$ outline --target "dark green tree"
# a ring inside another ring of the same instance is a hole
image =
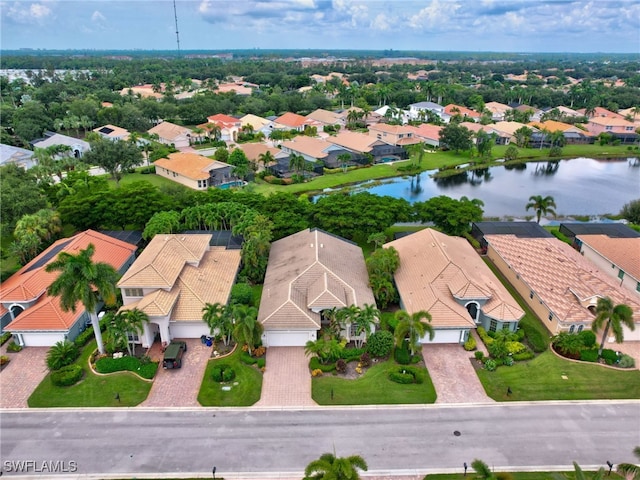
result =
[[[84,155],[83,159],[85,163],[101,167],[111,175],[118,185],[121,178],[126,171],[143,163],[143,159],[142,152],[134,145],[129,142],[116,140],[101,139],[94,141],[91,145],[91,150]]]
[[[604,326],[604,331],[602,335],[602,340],[598,352],[600,357],[610,329],[612,330],[616,343],[622,343],[624,339],[623,325],[633,331],[635,327],[633,317],[633,312],[632,308],[625,304],[615,304],[610,297],[603,297],[598,299],[595,312],[596,316],[592,324],[592,330],[597,334]]]
[[[466,151],[471,149],[473,145],[472,137],[473,135],[471,131],[465,127],[454,123],[449,123],[439,132],[439,138],[441,146],[452,150],[457,154],[461,151]]]
[[[464,196],[459,200],[453,199],[447,196],[438,196],[430,199],[424,202],[416,202],[413,207],[419,220],[423,222],[427,222],[431,221],[440,229],[445,233],[449,235],[462,236],[470,231],[471,223],[481,221],[483,215],[482,202],[477,199],[470,200]]]

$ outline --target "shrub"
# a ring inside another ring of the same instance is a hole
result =
[[[369,354],[369,353],[366,352],[361,355],[359,360],[362,367],[369,367],[371,364],[371,358]]]
[[[259,346],[253,350],[253,356],[256,357],[260,357],[264,356],[266,352],[266,348],[263,346]]]
[[[335,367],[336,365],[336,371],[341,374],[346,373],[347,369],[347,362],[343,359],[341,358],[336,361]]]
[[[312,377],[316,377],[321,376],[323,375],[323,371],[319,369],[316,369],[311,372],[312,376]]]
[[[8,344],[7,349],[7,351],[10,352],[17,352],[21,351],[23,347],[19,345],[14,341],[12,341]]]
[[[68,365],[57,370],[51,373],[51,380],[54,385],[61,387],[70,386],[78,382],[82,378],[84,371],[80,365],[74,364],[72,365]]]
[[[73,363],[79,356],[80,352],[76,345],[66,340],[60,341],[50,348],[47,354],[46,363],[50,370],[57,370]]]
[[[346,360],[347,362],[349,361],[358,359],[364,352],[365,354],[365,349],[363,348],[345,348],[341,350],[340,354],[340,358]]]
[[[617,353],[613,350],[609,349],[603,349],[603,350],[600,356],[604,360],[607,365],[612,365],[618,361],[618,357]]]
[[[236,375],[234,370],[230,367],[223,369],[223,381],[225,382],[229,382],[235,379]]]
[[[157,362],[144,361],[136,357],[128,356],[124,356],[120,358],[104,357],[97,360],[95,366],[97,371],[104,374],[125,371],[130,371],[135,373],[146,379],[152,379],[156,374],[158,366]]]
[[[559,146],[555,145],[549,149],[549,156],[552,157],[558,157],[562,155],[562,148]]]
[[[325,373],[327,373],[335,371],[336,367],[335,363],[326,364],[322,364],[319,359],[318,357],[312,357],[309,365],[311,370],[320,370]]]
[[[242,351],[240,354],[240,359],[244,364],[248,365],[252,365],[256,363],[257,359],[252,356],[247,352],[249,351]]]
[[[3,356],[0,356],[0,366],[3,366],[9,363],[10,361],[9,357],[5,355],[1,355]]]
[[[624,368],[634,368],[635,366],[635,362],[634,358],[626,354],[623,354],[620,358],[618,365],[619,367]]]
[[[235,372],[232,367],[224,363],[222,363],[215,366],[212,370],[212,376],[213,380],[219,383],[232,381],[235,377]]]
[[[522,352],[526,350],[526,346],[522,343],[513,341],[510,341],[506,343],[508,354],[514,355]]]
[[[508,356],[503,359],[503,365],[508,366],[512,366],[514,363],[514,359],[510,356]]]
[[[516,361],[524,361],[532,359],[536,356],[535,355],[533,351],[527,348],[526,350],[520,353],[516,354],[515,354],[511,357]]]
[[[258,358],[256,364],[257,367],[261,369],[265,368],[266,364],[266,358]]]
[[[388,378],[392,381],[396,383],[403,384],[410,384],[415,383],[415,377],[410,373],[405,373],[393,371],[388,374]]]
[[[408,365],[411,361],[411,357],[410,352],[408,346],[408,342],[403,341],[400,347],[396,347],[394,351],[394,357],[396,362],[402,365]]]
[[[490,336],[483,327],[478,327],[476,331],[483,342],[487,347],[491,344],[493,343],[494,339],[490,337]]]
[[[413,383],[422,384],[425,379],[424,371],[421,369],[413,367],[407,367],[403,366],[392,370],[389,373],[388,378],[393,381],[397,383],[404,384],[409,384]]]
[[[246,283],[238,283],[232,286],[230,297],[230,304],[238,304],[251,305],[253,298],[253,293],[252,289],[250,285]]]
[[[393,347],[394,341],[393,334],[389,331],[381,330],[372,334],[367,341],[367,352],[374,357],[377,358],[387,357],[390,353]]]
[[[596,349],[583,349],[580,353],[580,360],[590,362],[597,362],[598,358],[598,353]]]
[[[548,346],[547,340],[545,338],[539,331],[532,328],[525,330],[526,336],[526,340],[529,345],[535,353],[540,353],[546,351]]]
[[[516,332],[515,331],[516,336],[516,340],[519,342],[521,342],[524,340],[525,336],[525,332],[522,328],[518,328]]]
[[[469,336],[468,340],[464,343],[463,348],[467,351],[471,351],[476,350],[477,346],[475,338],[473,336]]]
[[[476,360],[482,361],[484,357],[484,353],[482,351],[478,350],[473,354]]]
[[[10,332],[4,332],[0,338],[0,346],[5,344],[12,336],[12,333]]]
[[[495,371],[497,367],[497,362],[493,359],[489,358],[485,360],[484,364],[484,368],[488,371]]]
[[[586,348],[589,348],[594,346],[596,342],[596,336],[594,332],[590,330],[584,330],[578,334],[580,335],[580,336],[582,340],[583,344]]]
[[[395,328],[397,327],[399,320],[394,317],[390,318],[389,318],[387,322],[387,325],[391,333],[395,332]]]

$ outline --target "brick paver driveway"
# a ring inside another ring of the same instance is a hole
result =
[[[200,406],[197,400],[198,393],[211,352],[211,347],[202,344],[200,339],[186,339],[187,351],[184,355],[181,369],[163,369],[161,361],[152,387],[148,397],[140,406],[147,407],[193,407]]]
[[[422,347],[422,354],[437,393],[436,403],[475,403],[494,402],[486,394],[469,359],[473,357],[473,352],[466,352],[461,345],[443,344],[429,344]]]
[[[263,379],[261,398],[254,406],[263,407],[294,407],[317,406],[311,397],[311,378],[308,367],[309,361],[304,352],[304,347],[269,347],[266,354],[266,369]]]
[[[6,343],[2,349],[1,354],[6,355],[11,359],[9,364],[0,373],[0,408],[28,408],[27,401],[29,397],[44,378],[48,372],[45,360],[49,347],[25,347],[22,351],[13,353],[6,353]]]

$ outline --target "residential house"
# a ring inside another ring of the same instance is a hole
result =
[[[129,131],[123,128],[109,124],[104,126],[93,129],[93,132],[97,133],[103,138],[114,140],[122,140],[124,141],[129,139],[130,133]]]
[[[492,121],[497,122],[504,121],[506,113],[512,108],[508,105],[497,102],[489,102],[485,104],[485,110],[491,111]]]
[[[51,132],[44,132],[44,138],[33,141],[31,144],[34,148],[46,148],[52,146],[68,146],[72,155],[76,158],[82,158],[85,153],[90,150],[90,144],[83,140],[73,137]]]
[[[300,135],[291,140],[281,143],[282,151],[288,154],[297,154],[303,156],[306,161],[314,164],[318,161],[322,162],[327,168],[336,168],[340,166],[340,162],[337,160],[337,156],[341,154],[346,153],[345,149],[340,146],[321,139]]]
[[[586,223],[580,222],[574,222],[570,223],[564,222],[559,225],[559,232],[568,238],[576,249],[580,250],[580,246],[576,241],[576,237],[580,235],[605,235],[611,238],[640,238],[640,233],[631,228],[623,223],[605,220],[601,222],[590,222]]]
[[[162,176],[182,185],[186,186],[195,190],[205,190],[211,187],[218,187],[230,183],[236,179],[232,174],[233,166],[198,154],[177,152],[168,155],[168,158],[163,158],[154,162],[156,169],[156,174]]]
[[[253,88],[258,86],[244,82],[237,82],[235,83],[222,83],[217,86],[215,92],[218,93],[229,93],[233,92],[237,95],[244,96],[250,96],[253,92]]]
[[[210,231],[206,234],[159,234],[153,237],[149,244],[117,284],[122,293],[123,305],[122,310],[139,309],[150,317],[141,335],[133,340],[148,349],[158,338],[164,345],[176,338],[199,338],[212,332],[202,319],[204,306],[219,303],[226,306],[240,266],[241,257],[240,250],[211,245],[213,237]]]
[[[524,127],[531,129],[531,130],[536,131],[536,129],[519,122],[509,121],[500,121],[493,124],[485,125],[483,129],[489,134],[496,134],[496,144],[501,145],[508,145],[511,143],[516,141],[515,132]]]
[[[274,129],[287,130],[295,130],[302,132],[308,127],[315,127],[319,130],[322,130],[322,123],[312,118],[308,118],[291,112],[286,112],[286,113],[278,117],[274,121]]]
[[[346,118],[335,112],[328,111],[323,109],[317,109],[307,115],[306,114],[306,118],[314,120],[318,122],[323,126],[331,126],[338,125],[343,128],[346,124]]]
[[[158,135],[158,141],[163,144],[172,145],[176,148],[188,147],[194,134],[191,129],[168,122],[164,121],[148,130],[149,135]]]
[[[344,148],[353,155],[352,159],[356,162],[361,163],[368,163],[370,159],[375,163],[382,161],[386,157],[402,156],[406,154],[403,148],[388,144],[376,138],[369,135],[357,132],[347,131],[342,131],[336,135],[327,137],[326,141]]]
[[[637,127],[634,123],[623,118],[599,116],[589,117],[589,120],[586,126],[589,133],[595,137],[602,133],[607,133],[624,143],[633,143],[637,140],[638,135],[635,131]]]
[[[583,108],[576,111],[581,115],[590,118],[596,118],[594,117],[603,118],[611,118],[624,119],[624,115],[611,111],[602,107],[595,107],[591,113],[587,114],[587,109]]]
[[[363,119],[366,127],[379,123],[385,120],[384,116],[376,111],[368,111]],[[340,120],[340,125],[346,125],[348,122],[348,116],[351,111],[357,111],[362,114],[364,113],[363,109],[356,107],[350,107],[346,109],[336,113]]]
[[[458,115],[460,115],[465,121],[480,122],[482,114],[475,111],[466,107],[454,104],[450,104],[444,107],[444,112],[451,117]]]
[[[217,114],[207,117],[207,122],[216,125],[220,128],[220,139],[226,142],[236,142],[238,133],[242,130],[242,120],[223,114]]]
[[[432,319],[430,323],[436,333],[432,341],[427,334],[420,343],[464,343],[469,337],[469,331],[481,325],[488,331],[510,330],[515,331],[524,312],[465,238],[448,236],[435,230],[427,228],[385,244],[384,248],[396,248],[401,263],[393,276],[400,296],[400,307],[411,314],[421,311],[430,312]]]
[[[257,171],[276,168],[278,164],[278,160],[283,159],[288,165],[289,155],[278,148],[271,147],[263,143],[250,143],[238,144],[236,147],[244,152],[248,160],[252,163],[256,165]],[[271,153],[275,160],[265,166],[260,159],[261,155],[268,152]]]
[[[541,121],[542,116],[544,113],[542,110],[528,105],[520,104],[522,105],[514,105],[514,109],[521,112],[528,114],[528,118],[530,122],[537,122]]]
[[[264,134],[267,139],[274,127],[273,121],[256,115],[248,114],[240,118],[241,128],[246,127],[250,125],[254,132],[260,132]]]
[[[553,120],[547,120],[543,122],[531,122],[527,125],[541,131],[546,131],[552,134],[556,132],[562,132],[564,138],[567,144],[581,144],[592,143],[593,139],[592,135],[586,131],[573,125]]]
[[[485,239],[485,235],[513,235],[519,238],[555,238],[552,234],[536,222],[518,221],[488,221],[484,222],[476,222],[472,223],[471,235],[479,242],[484,254],[486,253],[487,243]]]
[[[267,347],[290,346],[304,346],[309,341],[315,341],[318,337],[318,331],[330,322],[323,313],[333,308],[339,309],[353,305],[360,307],[376,304],[369,283],[369,279],[362,250],[357,244],[318,229],[307,229],[272,243],[258,315],[258,320],[264,328],[262,339],[263,345]],[[355,327],[348,325],[341,335],[349,341],[357,339]]]
[[[440,146],[440,133],[443,127],[425,123],[423,123],[416,127],[410,126],[406,126],[413,131],[415,137],[427,145],[437,148]]]
[[[623,109],[618,111],[618,114],[623,116],[627,120],[633,122],[636,126],[640,126],[640,110],[636,107],[630,107],[632,108]]]
[[[26,170],[36,165],[36,162],[32,159],[33,155],[33,151],[13,146],[2,144],[0,144],[0,167],[9,164],[14,164]]]
[[[428,101],[414,103],[409,105],[409,118],[412,120],[424,120],[428,119],[427,112],[430,112],[438,116],[443,122],[448,123],[451,117],[451,115],[445,112],[445,107],[436,103]]]
[[[627,304],[633,309],[635,321],[640,325],[640,304],[631,292],[617,284],[611,277],[601,272],[589,261],[569,245],[554,238],[520,238],[510,234],[491,234],[483,236],[487,243],[487,256],[519,293],[531,309],[543,322],[552,335],[565,331],[572,333],[590,328],[593,321],[598,299],[602,297],[609,297],[617,304]],[[640,340],[640,329],[636,328],[635,332],[624,331],[626,340]]]
[[[415,136],[413,129],[403,125],[390,125],[381,123],[369,126],[369,135],[391,145],[400,146],[404,147],[404,146],[416,144],[421,142],[421,140]]]
[[[166,85],[162,83],[158,92],[152,84],[147,84],[135,86],[127,87],[121,89],[120,94],[122,96],[130,96],[128,95],[138,96],[142,98],[154,98],[157,100],[161,99]]]
[[[64,252],[75,255],[92,244],[95,248],[93,262],[106,262],[122,274],[133,263],[137,247],[133,245],[92,230],[87,230],[72,237],[62,239],[57,241],[0,285],[0,306],[1,324],[4,330],[12,332],[16,343],[23,346],[51,346],[66,339],[72,341],[84,330],[89,317],[81,303],[77,304],[76,311],[65,312],[60,305],[60,297],[47,295],[47,289],[60,273],[54,272],[46,273],[46,266],[57,259],[59,253]]]

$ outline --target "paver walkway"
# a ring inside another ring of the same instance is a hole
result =
[[[0,374],[0,408],[28,408],[27,400],[48,373],[45,360],[49,347],[25,347],[21,352],[6,353],[7,342],[0,351],[0,354],[7,355],[10,359],[10,363],[4,367]]]
[[[476,403],[495,402],[487,396],[475,372],[470,360],[474,352],[466,352],[461,345],[443,344],[429,344],[422,347],[422,354],[437,393],[436,403]]]
[[[147,407],[200,407],[197,398],[206,367],[211,355],[211,347],[202,344],[200,339],[186,339],[187,351],[183,357],[181,369],[162,369],[162,356],[158,346],[154,344],[149,354],[152,360],[159,360],[160,364],[152,387],[148,397],[140,406]]]
[[[309,361],[304,352],[304,347],[269,347],[266,354],[266,368],[263,379],[261,399],[256,403],[256,407],[294,407],[317,406],[311,397],[311,378],[308,367]]]

